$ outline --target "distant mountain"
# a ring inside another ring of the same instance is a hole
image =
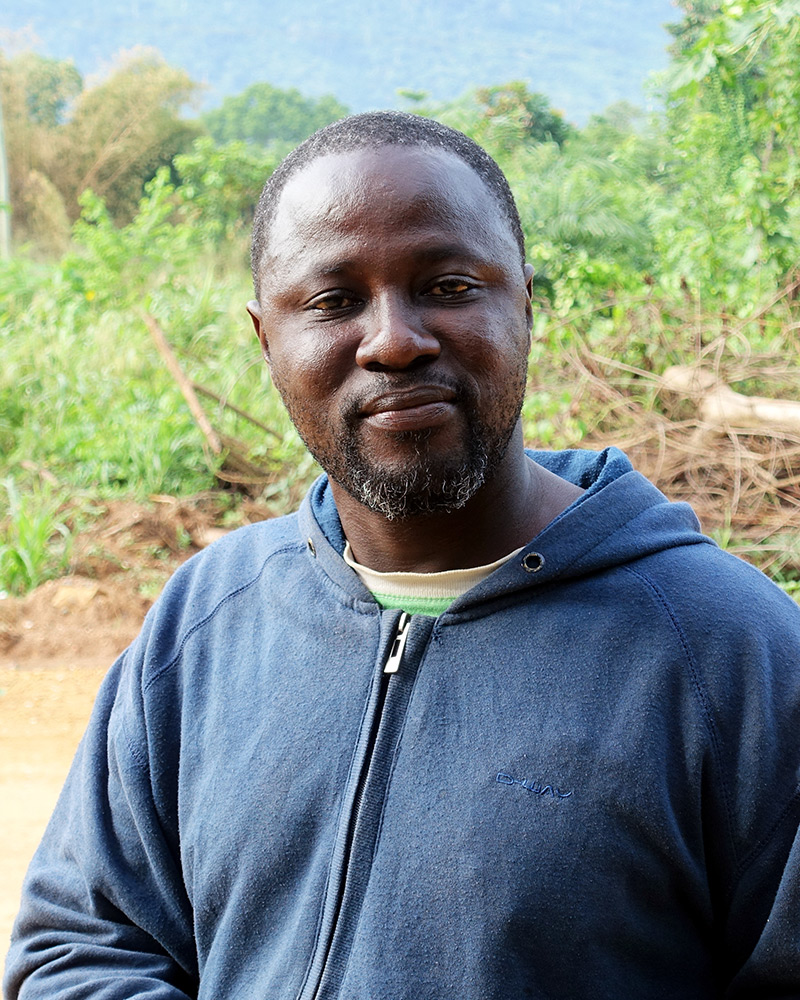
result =
[[[671,0],[532,0],[527,6],[508,0],[309,0],[300,3],[272,0],[104,0],[5,0],[0,16],[0,46],[12,51],[26,36],[38,52],[60,58],[72,58],[84,75],[100,71],[118,49],[139,45],[156,46],[169,62],[207,85],[205,106],[209,107],[260,79],[281,87],[294,86],[311,97],[330,92],[354,110],[398,105],[397,88],[428,91],[435,101],[453,98],[472,86],[523,79],[577,123],[621,98],[643,104],[642,82],[650,71],[666,65],[665,47],[669,38],[662,25],[679,17]]]

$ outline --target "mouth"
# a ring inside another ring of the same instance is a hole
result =
[[[359,416],[371,425],[383,430],[398,432],[432,428],[444,423],[451,418],[455,409],[456,393],[451,389],[441,386],[420,386],[412,389],[390,391],[372,399],[360,409]]]

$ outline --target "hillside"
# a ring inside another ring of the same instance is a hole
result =
[[[56,0],[7,0],[0,18],[0,44],[11,51],[28,42],[45,55],[73,59],[83,74],[99,72],[117,50],[138,45],[156,46],[168,60],[207,85],[205,105],[209,107],[260,79],[282,87],[294,86],[310,96],[332,93],[354,110],[396,105],[398,87],[428,91],[435,100],[451,99],[471,86],[524,79],[576,123],[620,99],[642,103],[642,82],[650,71],[666,65],[665,47],[669,39],[662,25],[678,18],[671,0],[537,0],[525,7],[506,0],[385,0],[368,4],[358,0],[307,0],[302,5],[250,0],[193,3],[188,0],[129,0],[125,3],[76,0],[67,6]]]

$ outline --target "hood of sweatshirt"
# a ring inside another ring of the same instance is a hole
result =
[[[553,452],[527,450],[527,455],[544,468],[581,487],[586,491],[547,526],[517,556],[453,603],[447,614],[461,611],[476,603],[507,596],[520,589],[546,586],[629,564],[661,551],[687,545],[716,544],[702,533],[696,516],[689,504],[669,501],[665,495],[633,468],[628,458],[618,449],[612,447],[602,451],[572,450]],[[301,527],[314,537],[314,547],[325,571],[354,595],[365,599],[367,595],[360,581],[340,559],[346,541],[326,475],[315,481],[300,511]]]

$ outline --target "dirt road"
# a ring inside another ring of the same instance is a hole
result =
[[[127,501],[109,503],[103,516],[73,541],[73,576],[45,583],[24,598],[0,598],[0,955],[4,961],[24,874],[51,813],[89,715],[98,686],[111,663],[134,638],[157,593],[176,566],[226,530],[213,528],[216,507],[203,495],[192,502],[159,496],[146,506]],[[268,514],[253,503],[248,516],[257,521]]]
[[[89,714],[97,688],[105,670],[87,666],[68,669],[15,669],[7,663],[0,666],[0,798],[3,820],[0,826],[0,951],[5,957],[12,922],[17,909],[23,876],[52,810]]]
[[[17,910],[24,873],[49,818],[92,707],[97,689],[108,667],[137,632],[150,601],[140,595],[135,578],[95,580],[78,576],[45,584],[24,599],[0,600],[0,836],[0,953],[5,959],[12,922]]]

